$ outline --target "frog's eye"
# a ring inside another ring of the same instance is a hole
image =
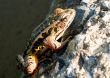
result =
[[[65,19],[63,18],[61,19],[59,20],[62,21]]]
[[[67,18],[65,17],[59,20],[61,21],[61,22],[65,20]]]

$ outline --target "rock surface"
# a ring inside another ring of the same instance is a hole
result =
[[[110,0],[83,0],[79,3],[74,3],[74,5],[76,4],[80,4],[76,6],[76,10],[79,14],[79,15],[83,13],[82,17],[76,15],[76,19],[73,22],[71,26],[75,30],[79,32],[80,33],[74,36],[74,37],[64,49],[65,49],[58,53],[56,53],[51,57],[56,60],[54,60],[46,69],[45,67],[40,69],[38,74],[37,75],[38,78],[110,78],[110,9]],[[78,2],[75,0],[74,0],[74,2]]]

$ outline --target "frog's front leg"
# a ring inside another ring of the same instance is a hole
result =
[[[61,42],[63,41],[59,42],[59,41],[55,39],[55,36],[51,36],[47,37],[44,41],[44,45],[49,48],[53,50],[54,51],[61,49],[69,40],[70,38],[69,36],[65,41]]]

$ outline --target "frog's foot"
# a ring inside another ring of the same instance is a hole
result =
[[[67,41],[68,43],[71,37],[70,35],[66,40],[62,42],[63,38],[60,43],[61,43],[61,47],[60,45],[57,49],[58,50],[64,47],[64,45],[66,45]]]

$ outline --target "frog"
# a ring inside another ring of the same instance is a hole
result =
[[[43,53],[47,52],[45,51],[49,49],[50,50],[55,51],[61,48],[69,41],[70,37],[68,37],[65,41],[61,42],[58,42],[59,39],[62,38],[65,32],[68,28],[74,19],[76,13],[74,9],[65,9],[57,8],[56,10],[55,8],[54,15],[53,17],[56,18],[52,23],[53,24],[51,24],[47,27],[38,35],[36,37],[31,43],[31,46],[29,47],[28,48],[24,54],[22,55],[18,55],[17,58],[18,62],[21,66],[21,70],[26,74],[28,75],[32,75],[36,73],[36,71],[37,73],[40,67],[40,63],[46,61],[44,60],[49,58],[47,58],[39,59],[39,57],[41,57]]]

